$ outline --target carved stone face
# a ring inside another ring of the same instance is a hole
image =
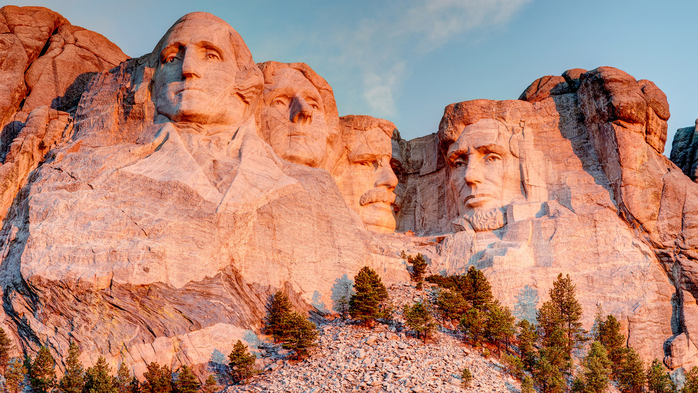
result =
[[[396,223],[392,207],[396,197],[394,193],[398,180],[391,167],[390,162],[392,151],[391,139],[381,128],[375,127],[364,131],[353,130],[351,140],[347,141],[347,160],[342,163],[343,169],[338,180],[343,195],[349,207],[358,213],[367,229],[376,232],[390,233],[395,231]]]
[[[504,125],[495,120],[483,119],[464,128],[457,141],[449,147],[446,158],[450,169],[450,184],[457,200],[457,207],[461,216],[469,217],[480,214],[487,214],[492,211],[508,204],[517,197],[522,197],[519,160],[511,154],[509,146],[510,134]]]
[[[290,68],[283,68],[274,73],[273,84],[265,84],[263,100],[261,133],[277,154],[288,161],[312,167],[318,167],[322,165],[327,155],[329,132],[322,98],[318,90],[300,71]]]
[[[248,104],[243,99],[237,92],[236,75],[238,71],[228,29],[220,24],[209,20],[185,20],[171,29],[161,49],[159,63],[154,78],[153,93],[157,112],[176,122],[185,122],[201,124],[233,125],[242,122]]]

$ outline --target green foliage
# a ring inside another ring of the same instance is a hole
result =
[[[591,345],[590,349],[586,356],[582,362],[582,379],[584,387],[583,393],[601,393],[605,392],[609,385],[610,381],[610,375],[612,371],[611,366],[611,362],[608,358],[605,347],[596,340]]]
[[[683,387],[680,393],[698,393],[698,366],[693,366],[689,372],[685,376],[685,382]]]
[[[521,384],[521,393],[535,393],[533,382],[533,381],[530,376],[525,376]]]
[[[441,288],[457,291],[459,276],[448,276],[436,275],[432,275],[425,278],[425,281],[438,285]]]
[[[47,346],[41,346],[36,356],[29,369],[29,383],[33,391],[37,393],[46,393],[51,392],[56,385],[55,361]]]
[[[468,388],[473,380],[473,376],[469,369],[467,367],[465,368],[464,368],[461,374],[461,379],[463,388]]]
[[[202,393],[213,393],[217,391],[219,387],[214,375],[210,374],[209,374],[204,384],[201,389]]]
[[[85,375],[84,368],[79,359],[80,353],[79,347],[71,340],[66,359],[66,368],[63,377],[60,379],[58,388],[61,393],[82,393],[85,382]]]
[[[548,312],[544,321],[538,320],[540,325],[544,328],[546,335],[554,329],[554,325],[560,325],[566,337],[565,346],[567,354],[571,358],[572,350],[581,344],[585,341],[585,331],[581,327],[582,307],[576,299],[576,288],[568,274],[564,277],[559,274],[550,291],[550,301],[545,303],[542,308],[547,304],[550,304]]]
[[[238,340],[228,357],[229,359],[229,371],[233,382],[237,384],[246,383],[248,380],[255,372],[254,366],[256,358],[255,354],[249,354],[248,347]]]
[[[466,274],[458,281],[458,289],[466,301],[473,307],[483,310],[487,308],[492,303],[494,298],[491,291],[491,286],[482,272],[473,266],[471,266]]]
[[[624,393],[643,393],[646,382],[646,377],[644,364],[638,353],[633,348],[626,348],[625,352],[617,380],[619,386],[619,390]]]
[[[354,289],[356,293],[350,297],[350,314],[352,318],[360,320],[367,326],[372,326],[377,318],[383,318],[386,313],[384,308],[382,307],[388,299],[388,294],[387,290],[383,284],[379,275],[369,267],[365,266],[357,273],[354,279]]]
[[[427,338],[436,330],[437,324],[433,319],[429,308],[427,304],[418,301],[411,306],[405,304],[403,312],[407,325],[414,331],[417,333],[417,338],[421,337],[426,342]]]
[[[473,307],[466,312],[461,319],[459,329],[464,333],[465,337],[471,341],[475,345],[481,343],[484,334],[487,321],[486,318],[486,313],[477,308]]]
[[[522,360],[519,356],[513,355],[504,354],[501,359],[504,366],[505,372],[514,377],[520,380],[525,377],[524,369],[524,365]]]
[[[131,386],[130,386],[132,379],[130,372],[125,363],[126,362],[122,362],[119,367],[116,377],[114,379],[114,384],[118,393],[131,393]]]
[[[85,378],[84,393],[118,393],[112,377],[110,374],[110,368],[103,357],[100,356],[94,366],[88,368],[85,374]]]
[[[5,332],[3,328],[0,327],[0,373],[5,374],[8,364],[10,357],[10,352],[13,346],[12,342]]]
[[[134,376],[131,380],[130,385],[129,383],[129,388],[128,392],[133,393],[142,393],[142,390],[141,385],[139,380]]]
[[[539,361],[538,361],[533,374],[535,384],[537,385],[541,393],[563,393],[566,389],[566,384],[563,373],[558,365],[550,361],[547,353],[543,352],[540,357]]]
[[[292,311],[293,307],[287,295],[283,291],[278,291],[273,296],[267,307],[268,314],[265,323],[265,333],[272,335],[276,339],[280,335],[279,326],[284,315]]]
[[[595,340],[600,342],[605,348],[608,354],[608,358],[612,363],[612,367],[614,379],[618,379],[626,352],[626,337],[620,333],[620,324],[613,315],[607,315],[604,320],[598,314],[595,321],[595,328],[593,334]]]
[[[647,376],[647,385],[649,393],[672,393],[676,390],[673,382],[658,359],[654,359],[652,363],[649,367],[646,374]]]
[[[308,349],[315,346],[318,333],[316,326],[303,315],[294,311],[283,316],[280,326],[284,334],[280,339],[283,348],[294,351],[297,359],[307,356]]]
[[[525,371],[532,372],[537,360],[537,353],[535,345],[538,339],[537,327],[524,318],[517,324],[518,330],[517,338],[519,342],[519,350]]]
[[[491,342],[497,344],[498,351],[501,353],[500,343],[504,342],[507,348],[510,339],[514,337],[516,331],[514,326],[515,318],[508,307],[500,305],[498,301],[495,301],[490,304],[488,314],[486,320],[484,334],[489,340]]]
[[[179,370],[176,378],[173,383],[173,393],[197,393],[201,385],[196,377],[191,370],[187,365],[183,365]]]
[[[454,290],[444,289],[439,291],[436,300],[436,307],[443,320],[452,323],[461,319],[462,315],[466,313],[468,309],[468,304],[460,293]]]
[[[18,393],[24,390],[25,384],[25,379],[27,372],[27,370],[22,361],[18,358],[13,358],[9,360],[7,369],[4,375],[6,380],[6,389],[11,393]]]
[[[405,259],[408,264],[412,265],[412,269],[411,276],[412,280],[417,283],[417,289],[422,289],[422,285],[424,278],[424,274],[428,266],[427,262],[425,260],[423,255],[419,252],[416,256],[406,255],[404,251],[401,252],[401,258]]]
[[[160,366],[157,362],[153,362],[147,365],[147,369],[143,376],[145,379],[141,387],[142,393],[172,393],[172,383],[171,371],[168,366]]]

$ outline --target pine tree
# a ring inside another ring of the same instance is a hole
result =
[[[537,327],[524,318],[517,324],[518,328],[518,333],[517,338],[519,342],[519,350],[525,371],[532,372],[535,366],[537,357],[537,353],[535,345],[538,339],[537,331]]]
[[[564,376],[559,366],[549,360],[547,352],[542,352],[533,374],[535,383],[539,388],[542,393],[563,393],[566,389],[566,384]]]
[[[584,382],[584,393],[601,393],[605,392],[610,382],[610,375],[612,371],[611,366],[611,361],[608,359],[605,347],[596,340],[591,345],[590,350],[582,362],[582,369],[583,375],[582,379]]]
[[[291,312],[293,307],[287,295],[283,291],[278,291],[273,296],[267,307],[268,313],[265,326],[265,333],[272,335],[278,343],[277,337],[279,333],[278,328],[283,316]]]
[[[49,393],[56,385],[55,361],[47,346],[41,346],[29,370],[29,382],[33,391],[37,393]]]
[[[84,368],[79,359],[80,353],[79,347],[72,340],[69,345],[68,354],[66,360],[66,365],[65,372],[62,378],[60,379],[58,389],[63,393],[82,393],[85,382],[85,377]]]
[[[153,362],[147,365],[147,369],[143,376],[145,379],[141,387],[143,393],[172,393],[172,382],[171,371],[168,366],[160,366],[157,362]]]
[[[436,300],[436,307],[444,322],[452,323],[460,321],[461,317],[468,311],[468,304],[459,292],[452,290],[445,289],[439,291]]]
[[[256,356],[248,352],[248,347],[238,340],[233,349],[229,355],[229,372],[234,383],[239,384],[246,383],[249,378],[255,373],[254,365],[255,365]]]
[[[131,386],[130,386],[132,379],[130,372],[124,361],[122,361],[117,371],[117,374],[115,378],[114,383],[118,393],[131,393]]]
[[[213,393],[217,391],[218,389],[218,384],[215,378],[212,374],[209,374],[204,384],[201,389],[203,393]]]
[[[484,333],[492,343],[496,343],[500,356],[501,354],[501,349],[500,345],[503,341],[506,344],[505,349],[508,349],[509,340],[515,336],[515,329],[514,324],[515,318],[508,307],[500,305],[498,301],[495,301],[491,303],[485,326],[485,330]]]
[[[491,291],[491,286],[484,274],[473,266],[471,266],[463,278],[459,280],[458,287],[465,300],[469,302],[471,306],[482,310],[487,308],[492,302],[494,298]]]
[[[140,381],[134,376],[129,384],[129,388],[128,392],[131,393],[142,393],[142,390]]]
[[[650,393],[673,393],[675,390],[675,386],[659,360],[655,359],[649,367],[646,374],[647,376],[647,386]]]
[[[25,378],[27,374],[27,370],[22,361],[18,358],[11,358],[8,364],[8,367],[5,373],[6,385],[7,390],[11,393],[19,393],[24,390],[25,384]]]
[[[388,299],[388,293],[378,274],[365,265],[357,274],[354,279],[354,289],[356,293],[350,297],[350,314],[352,318],[360,320],[367,326],[372,327],[377,319],[385,316],[385,310],[381,307]]]
[[[533,381],[529,376],[525,376],[521,384],[521,393],[535,393],[534,387],[533,385]]]
[[[473,375],[472,374],[468,368],[464,368],[461,374],[461,381],[463,388],[468,388],[470,385],[473,379]]]
[[[617,379],[626,353],[626,337],[620,333],[620,324],[613,315],[607,315],[603,320],[598,314],[595,323],[594,339],[602,344],[605,348],[608,354],[608,358],[612,363],[613,374],[615,379]]]
[[[481,311],[480,309],[473,307],[461,318],[459,328],[464,334],[467,339],[468,337],[474,345],[478,345],[482,340],[485,330],[487,320],[485,311]]]
[[[294,351],[296,359],[304,358],[308,353],[308,349],[315,346],[318,333],[316,326],[303,315],[295,311],[285,315],[282,320],[280,326],[284,333],[282,340],[282,347],[286,349]]]
[[[191,370],[187,365],[183,365],[179,370],[177,377],[173,384],[173,393],[197,393],[201,385],[198,381],[196,377]]]
[[[550,322],[561,325],[566,336],[565,347],[569,357],[571,358],[573,349],[585,340],[585,332],[581,327],[582,307],[576,299],[576,288],[567,274],[564,278],[560,272],[550,291],[552,313]],[[539,320],[540,326],[544,324]]]
[[[698,366],[693,366],[689,372],[685,376],[685,380],[684,385],[680,393],[698,393]]]
[[[110,374],[110,368],[103,356],[100,356],[97,361],[92,367],[88,368],[85,374],[85,379],[84,392],[89,393],[118,393],[112,377]]]
[[[420,301],[418,301],[411,306],[407,305],[404,306],[403,314],[407,324],[411,329],[417,333],[417,338],[422,337],[425,343],[427,340],[436,329],[437,325],[432,316],[428,306]]]
[[[633,348],[627,348],[623,360],[618,378],[619,390],[624,393],[643,393],[646,382],[646,376],[643,362],[638,353]]]
[[[0,327],[0,373],[5,374],[10,357],[10,352],[13,346],[12,342],[5,332],[3,328]]]
[[[424,274],[428,266],[427,262],[425,260],[423,254],[419,253],[415,256],[407,256],[403,250],[400,257],[406,260],[408,264],[412,265],[411,279],[417,283],[416,289],[420,290],[423,286]]]

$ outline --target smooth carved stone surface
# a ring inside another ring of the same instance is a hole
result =
[[[13,119],[1,134],[3,227],[0,233],[0,283],[3,293],[3,326],[12,333],[20,349],[32,352],[47,341],[57,357],[65,354],[70,338],[80,343],[87,366],[104,354],[114,369],[123,360],[138,376],[152,360],[175,368],[182,364],[204,364],[229,351],[235,339],[255,340],[269,295],[282,288],[301,311],[332,312],[334,295],[365,264],[375,269],[387,284],[409,279],[400,252],[426,255],[431,273],[460,274],[473,264],[486,273],[498,298],[520,318],[534,318],[559,272],[573,277],[589,329],[598,306],[618,317],[631,345],[647,360],[663,358],[672,369],[696,364],[698,305],[698,185],[661,154],[669,111],[665,95],[653,84],[607,66],[589,71],[575,69],[538,79],[515,101],[475,100],[447,105],[438,131],[410,141],[402,140],[391,122],[366,116],[338,117],[331,87],[304,63],[256,63],[240,35],[224,21],[207,13],[191,13],[176,21],[150,54],[130,60],[102,37],[73,26],[49,10],[6,7],[0,10],[5,59],[0,66],[2,119]],[[91,59],[51,80],[45,69],[71,63],[77,56]],[[17,105],[26,97],[25,105],[40,105],[28,113]],[[687,131],[681,146],[692,146]],[[101,71],[88,80],[80,75]],[[27,98],[24,83],[33,87]]]

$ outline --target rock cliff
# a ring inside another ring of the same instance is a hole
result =
[[[432,274],[457,274],[474,264],[488,276],[496,296],[520,318],[534,318],[559,272],[572,275],[589,329],[598,306],[619,318],[631,345],[647,359],[662,358],[671,369],[698,364],[695,336],[698,311],[698,185],[662,154],[670,111],[664,94],[652,83],[607,66],[590,71],[575,69],[534,81],[516,101],[477,100],[447,105],[439,129],[411,141],[402,140],[391,122],[366,116],[339,117],[331,87],[305,63],[255,63],[241,36],[225,22],[205,12],[189,14],[177,21],[148,55],[130,59],[104,37],[69,24],[64,18],[44,8],[0,8],[4,60],[0,68],[1,184],[0,281],[3,297],[4,322],[23,351],[31,352],[46,342],[57,356],[67,353],[69,339],[78,341],[88,365],[104,354],[113,367],[124,361],[139,375],[152,360],[175,368],[181,364],[204,364],[231,350],[234,339],[255,340],[269,295],[283,288],[300,310],[331,313],[334,289],[350,280],[364,264],[374,268],[388,285],[409,279],[401,251],[425,254]]]

